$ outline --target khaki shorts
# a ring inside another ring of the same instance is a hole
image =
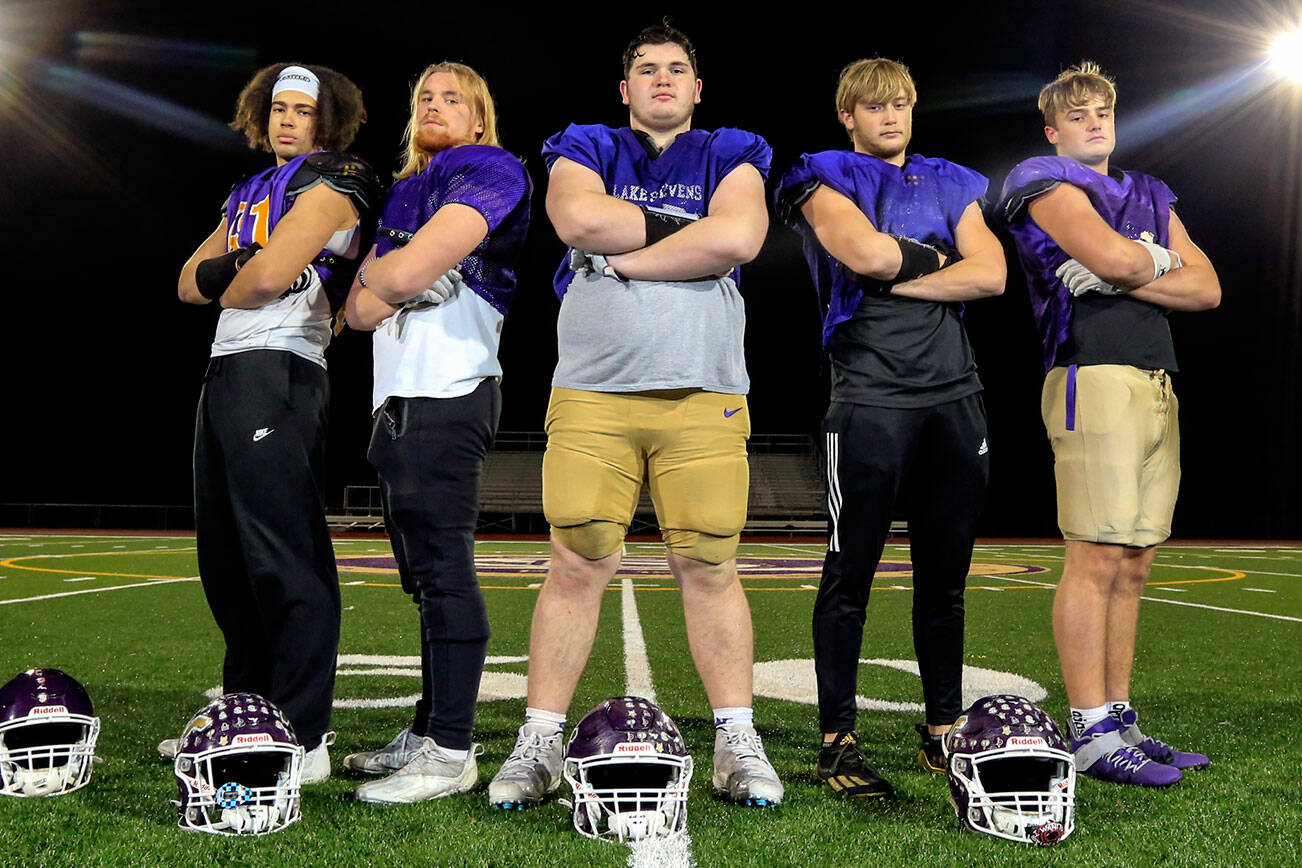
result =
[[[675,541],[697,533],[722,538],[738,534],[745,522],[749,476],[745,445],[751,426],[745,396],[683,389],[650,393],[612,393],[553,388],[546,418],[547,446],[543,464],[543,499],[546,518],[554,528],[573,528],[595,520],[616,523],[627,529],[633,517],[644,476],[647,480],[665,541],[674,550]]]
[[[1180,477],[1178,407],[1168,373],[1120,365],[1089,365],[1075,368],[1055,367],[1047,374],[1042,393],[1042,417],[1054,451],[1059,525],[1064,539],[1145,547],[1168,539]],[[1069,371],[1075,371],[1073,392]]]

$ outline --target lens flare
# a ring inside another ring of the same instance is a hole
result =
[[[1270,49],[1270,59],[1272,68],[1281,75],[1295,82],[1302,83],[1302,27],[1282,34],[1275,39]]]

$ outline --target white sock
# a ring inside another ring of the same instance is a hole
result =
[[[712,709],[714,717],[714,721],[716,729],[744,726],[754,728],[754,716],[752,707],[725,707]]]
[[[1123,700],[1119,701],[1110,701],[1107,703],[1109,714],[1120,719],[1120,716],[1127,711],[1129,711],[1133,708],[1129,700]]]
[[[1073,737],[1079,739],[1083,736],[1084,732],[1105,718],[1109,716],[1109,706],[1106,704],[1092,708],[1081,708],[1071,707],[1070,712],[1070,725]]]
[[[561,713],[550,712],[545,710],[527,706],[525,717],[525,725],[530,726],[533,730],[549,734],[563,732],[566,722],[566,716]]]
[[[469,749],[459,750],[455,750],[439,745],[435,742],[440,751],[448,757],[454,760],[464,762],[470,753]]]

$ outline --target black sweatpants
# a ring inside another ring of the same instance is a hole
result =
[[[500,391],[496,380],[489,378],[468,395],[449,399],[389,397],[377,412],[367,457],[379,476],[386,525],[404,589],[419,607],[422,644],[422,698],[417,702],[412,733],[433,738],[442,747],[457,750],[470,748],[476,700],[490,633],[484,600],[478,584],[473,551],[481,470],[494,436],[500,413]]]
[[[314,749],[329,727],[340,625],[340,590],[322,494],[329,383],[324,368],[284,350],[252,350],[210,360],[197,411],[194,459],[195,501],[199,571],[207,601],[226,642],[222,687],[227,692],[250,692],[262,695],[283,709],[305,748]]]
[[[812,619],[821,731],[832,732],[854,729],[856,685],[869,592],[897,502],[907,509],[914,586],[912,628],[928,724],[951,724],[962,711],[963,595],[971,557],[976,521],[983,506],[988,475],[987,422],[979,393],[933,407],[900,409],[832,403],[823,425],[828,455],[829,544]]]

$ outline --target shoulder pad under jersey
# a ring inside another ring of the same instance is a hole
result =
[[[373,211],[379,206],[381,191],[381,184],[374,170],[364,161],[353,155],[340,152],[325,151],[309,155],[289,186],[288,193],[298,195],[316,184],[318,179],[334,190],[350,198],[360,211]]]

